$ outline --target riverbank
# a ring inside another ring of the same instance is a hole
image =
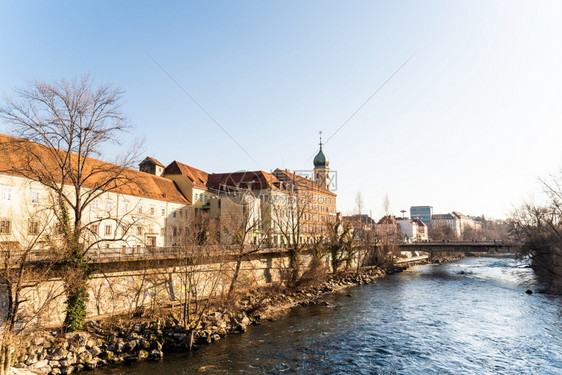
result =
[[[329,275],[323,283],[314,282],[302,287],[292,290],[277,286],[258,288],[234,298],[235,302],[209,310],[195,329],[191,330],[184,327],[175,308],[151,316],[132,318],[128,316],[116,317],[102,321],[92,321],[87,323],[84,331],[62,335],[59,330],[35,332],[29,335],[29,339],[13,370],[13,374],[68,374],[110,365],[129,364],[145,360],[154,361],[161,360],[166,353],[187,351],[191,343],[195,346],[206,345],[221,339],[227,335],[245,332],[249,325],[258,324],[265,320],[274,320],[295,306],[318,304],[328,304],[320,297],[350,286],[368,284],[387,274],[401,271],[406,267],[395,267],[385,270],[375,267]]]
[[[378,279],[373,283],[341,290],[321,297],[327,304],[293,308],[274,322],[265,322],[251,327],[242,335],[231,335],[210,345],[204,345],[192,353],[167,354],[164,360],[156,363],[145,362],[130,366],[108,367],[94,371],[96,375],[226,374],[387,374],[391,373],[416,374],[486,374],[493,370],[494,374],[515,374],[523,372],[531,374],[559,374],[562,369],[562,328],[560,324],[561,298],[537,293],[530,295],[524,291],[538,288],[537,279],[525,261],[509,258],[467,257],[460,260],[439,265],[424,265]]]
[[[223,338],[228,334],[244,333],[249,325],[278,319],[294,307],[318,304],[329,305],[321,298],[326,295],[348,287],[372,283],[383,276],[402,271],[414,265],[433,263],[438,264],[464,258],[464,253],[443,253],[431,257],[405,258],[385,270],[378,267],[367,267],[325,276],[326,280],[322,282],[314,279],[293,290],[277,285],[257,288],[231,298],[232,303],[219,303],[205,314],[196,329],[187,329],[179,319],[180,313],[177,307],[168,309],[155,314],[148,313],[143,317],[117,316],[106,319],[86,323],[84,331],[62,335],[59,330],[42,331],[31,334],[24,350],[13,370],[13,374],[68,374],[113,365],[132,364],[137,362],[161,360],[166,353],[187,352],[190,346],[196,347],[210,344]]]
[[[440,252],[438,253],[434,253],[430,255],[429,261],[430,263],[439,264],[458,260],[467,257],[467,253],[461,252]]]
[[[468,255],[463,252],[443,252],[427,255],[421,255],[409,257],[397,258],[395,261],[395,265],[401,267],[408,268],[417,265],[421,265],[430,263],[437,264],[458,260],[466,257]]]

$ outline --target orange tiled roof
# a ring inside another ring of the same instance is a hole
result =
[[[143,162],[147,160],[151,161],[152,162],[158,166],[163,167],[161,168],[165,168],[165,166],[160,162],[156,159],[151,157],[146,157],[143,161]],[[141,163],[142,165],[142,162]]]
[[[84,175],[89,177],[84,181],[84,187],[164,201],[186,204],[191,204],[182,194],[174,182],[168,179],[128,168],[123,168],[116,165],[91,158],[87,158],[84,168]],[[24,171],[28,170],[27,165],[31,165],[33,169],[41,174],[44,180],[52,179],[56,182],[63,181],[63,176],[52,151],[57,151],[41,144],[22,139],[0,134],[0,173],[26,177]],[[118,173],[119,177],[116,182],[110,185],[104,184],[108,179]],[[76,154],[71,154],[70,163],[74,165],[79,162]],[[67,173],[66,180],[70,184],[70,177]],[[65,155],[63,150],[58,150],[60,154]]]
[[[199,188],[206,189],[208,181],[209,175],[207,172],[198,169],[193,167],[179,162],[174,160],[172,163],[165,168],[164,173],[166,175],[177,175],[179,174],[184,176],[192,182],[194,186]]]

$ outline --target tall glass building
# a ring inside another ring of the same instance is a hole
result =
[[[428,224],[431,220],[433,212],[433,207],[431,206],[413,206],[411,207],[410,208],[410,218],[413,219],[419,219],[426,224]]]

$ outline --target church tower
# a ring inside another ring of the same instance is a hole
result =
[[[323,152],[322,147],[322,132],[320,132],[320,142],[319,144],[320,148],[318,154],[315,156],[313,161],[314,165],[314,181],[320,185],[329,189],[330,182],[329,179],[329,160]]]

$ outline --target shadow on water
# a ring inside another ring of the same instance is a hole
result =
[[[324,297],[331,306],[297,307],[280,320],[252,327],[243,335],[233,335],[189,354],[170,354],[163,362],[141,364],[130,367],[96,370],[94,374],[228,374],[232,373],[253,374],[363,374],[511,374],[515,373],[562,374],[562,303],[560,298],[540,294],[526,295],[525,290],[530,286],[537,287],[530,269],[515,259],[468,258],[459,261],[437,266],[417,266],[405,272],[382,279],[373,284],[356,287]]]

